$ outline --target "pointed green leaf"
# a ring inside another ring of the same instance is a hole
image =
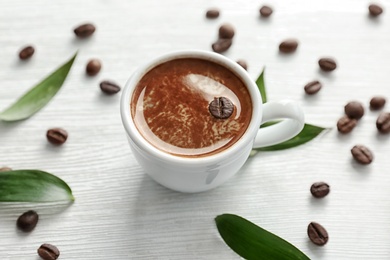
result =
[[[15,171],[0,172],[0,202],[40,202],[63,201],[74,201],[71,189],[63,180],[49,173],[38,170],[13,170]]]
[[[215,219],[218,230],[221,236],[227,245],[240,256],[246,259],[251,260],[265,259],[270,260],[311,260],[306,255],[297,248],[285,240],[269,232],[247,220],[239,216],[230,214],[224,214],[216,217]]]
[[[77,55],[77,52],[73,57],[50,75],[31,89],[13,104],[4,111],[0,113],[0,120],[7,121],[16,121],[26,119],[33,115],[46,105],[56,94],[59,90],[63,84],[68,74]]]
[[[267,98],[265,86],[264,79],[264,77],[265,67],[262,72],[256,81],[256,85],[257,85],[260,92],[262,98],[262,102],[265,103],[267,102]]]

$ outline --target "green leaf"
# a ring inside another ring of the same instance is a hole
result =
[[[41,202],[64,201],[74,201],[71,189],[63,180],[49,173],[38,170],[13,170],[15,171],[0,172],[0,202]]]
[[[56,94],[59,90],[63,84],[68,74],[77,55],[77,52],[73,57],[50,75],[42,81],[32,88],[26,93],[18,100],[4,111],[0,113],[0,120],[7,121],[16,121],[26,119],[33,115],[46,105]]]
[[[215,219],[218,230],[223,239],[228,246],[239,255],[244,258],[250,260],[254,259],[281,260],[279,259],[288,260],[311,260],[306,255],[294,246],[285,240],[269,232],[247,220],[239,216],[231,214],[224,214],[216,217]]]
[[[309,124],[305,124],[304,127],[300,133],[294,137],[282,143],[266,147],[259,148],[255,148],[254,150],[259,151],[271,151],[282,150],[292,148],[301,145],[310,141],[319,135],[322,131],[327,130],[327,128],[324,128],[317,126]],[[271,122],[263,125],[261,126],[264,127],[271,125],[276,123],[275,122]]]
[[[265,103],[267,102],[267,98],[265,86],[264,79],[265,67],[262,72],[256,81],[256,85],[257,85],[260,92],[262,98],[262,102]]]

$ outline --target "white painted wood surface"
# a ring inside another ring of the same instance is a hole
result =
[[[386,10],[377,20],[368,16],[368,0],[292,1],[268,1],[275,11],[269,20],[260,19],[257,11],[264,1],[187,1],[171,0],[161,1],[131,0],[97,1],[1,0],[0,8],[0,110],[4,109],[30,87],[79,50],[79,55],[63,88],[50,104],[29,120],[8,124],[0,121],[0,165],[16,169],[35,168],[51,172],[62,178],[72,187],[76,200],[71,206],[51,204],[0,204],[0,259],[37,259],[36,250],[44,242],[56,244],[62,253],[60,259],[239,259],[221,240],[214,223],[214,217],[223,213],[239,214],[291,242],[313,259],[390,259],[390,160],[390,135],[378,135],[375,124],[378,113],[368,110],[368,102],[373,95],[383,95],[390,99],[390,13],[390,1],[378,1]],[[106,96],[99,91],[98,83],[105,78],[123,85],[139,64],[162,53],[182,49],[197,49],[208,50],[217,36],[217,29],[224,21],[235,25],[236,33],[233,46],[225,55],[235,60],[241,58],[248,62],[250,74],[255,80],[264,66],[269,100],[290,98],[298,101],[304,109],[307,122],[333,128],[330,132],[303,146],[285,151],[261,153],[251,158],[239,173],[226,184],[212,191],[198,194],[180,194],[161,187],[144,174],[129,149],[119,115],[119,96]],[[366,114],[351,134],[340,136],[334,126],[343,113],[343,106],[350,100],[359,100],[366,106]],[[41,218],[35,230],[27,235],[20,233],[15,226],[17,217],[28,208],[37,210]],[[327,246],[317,247],[308,240],[306,229],[311,221],[318,221],[328,230],[330,238]],[[350,150],[354,144],[363,144],[371,148],[375,156],[374,162],[367,167],[352,162]],[[45,133],[49,127],[64,127],[71,134],[63,147],[54,147],[46,142]],[[89,21],[97,25],[97,31],[91,39],[81,41],[75,38],[72,31],[75,26]],[[327,181],[331,187],[331,194],[320,200],[312,198],[309,189],[314,181]],[[278,54],[278,45],[283,39],[295,37],[301,42],[296,53],[287,56]],[[316,60],[324,56],[333,56],[340,67],[330,74],[320,73]],[[85,76],[85,65],[90,58],[100,58],[104,68],[95,78]],[[35,56],[27,62],[20,62],[17,57],[18,50],[28,43],[36,47]],[[325,85],[317,95],[309,97],[304,94],[303,86],[316,78]],[[205,10],[214,6],[221,9],[221,16],[215,20],[205,20]]]

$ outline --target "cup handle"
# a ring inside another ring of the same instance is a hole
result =
[[[266,127],[259,129],[257,135],[255,139],[253,148],[257,148],[269,146],[277,144],[285,141],[295,136],[303,129],[304,125],[304,116],[302,108],[295,102],[290,100],[283,100],[279,101],[268,102],[263,105],[263,115],[261,124],[266,122],[278,120],[283,120],[276,124]]]

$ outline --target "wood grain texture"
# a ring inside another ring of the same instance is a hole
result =
[[[43,243],[52,243],[61,250],[61,259],[205,259],[239,259],[224,243],[215,228],[214,217],[225,212],[240,215],[289,241],[313,259],[390,259],[390,225],[390,170],[390,135],[378,135],[375,124],[378,113],[368,110],[369,99],[375,95],[383,95],[389,99],[390,37],[390,2],[380,0],[385,12],[375,20],[368,16],[368,0],[324,1],[271,1],[274,12],[268,20],[259,19],[260,1],[212,1],[146,0],[83,1],[16,0],[0,2],[0,111],[9,106],[13,101],[78,50],[79,55],[63,87],[55,98],[45,108],[28,120],[15,123],[0,122],[0,166],[46,170],[62,178],[72,187],[76,200],[73,205],[0,203],[0,259],[37,259],[36,249]],[[259,153],[249,159],[240,172],[223,186],[208,192],[196,194],[180,194],[161,187],[144,174],[129,149],[119,114],[119,96],[104,96],[98,86],[100,80],[111,79],[122,86],[140,64],[155,56],[174,50],[187,49],[211,50],[211,43],[217,38],[217,28],[224,22],[232,23],[236,30],[233,46],[225,55],[234,60],[245,59],[249,66],[248,72],[255,80],[265,66],[268,100],[294,99],[302,105],[308,122],[333,129],[302,147],[284,151]],[[352,133],[344,136],[337,133],[336,122],[342,116],[344,105],[351,100],[358,100],[365,105],[366,113]],[[21,234],[16,228],[16,218],[27,209],[36,209],[41,217],[36,229],[30,234]],[[327,246],[317,247],[307,239],[306,228],[311,221],[319,221],[328,231],[330,238]],[[362,167],[351,160],[350,150],[356,143],[370,147],[376,157],[371,165]],[[54,147],[46,142],[45,133],[50,127],[64,127],[69,133],[69,139],[63,147]],[[72,29],[83,22],[93,22],[97,28],[95,35],[86,41],[75,39]],[[325,181],[331,185],[331,193],[321,201],[310,196],[310,185],[317,181]],[[289,37],[297,38],[300,44],[295,54],[282,56],[277,52],[279,43]],[[317,60],[324,56],[334,57],[339,65],[336,71],[326,75],[318,70]],[[102,71],[95,77],[86,77],[85,64],[92,58],[100,58],[103,64]],[[320,80],[324,86],[318,94],[309,97],[304,94],[303,86],[311,80]],[[17,52],[29,43],[37,49],[31,61],[19,62]],[[209,7],[220,7],[221,15],[217,20],[206,20],[205,13]]]

